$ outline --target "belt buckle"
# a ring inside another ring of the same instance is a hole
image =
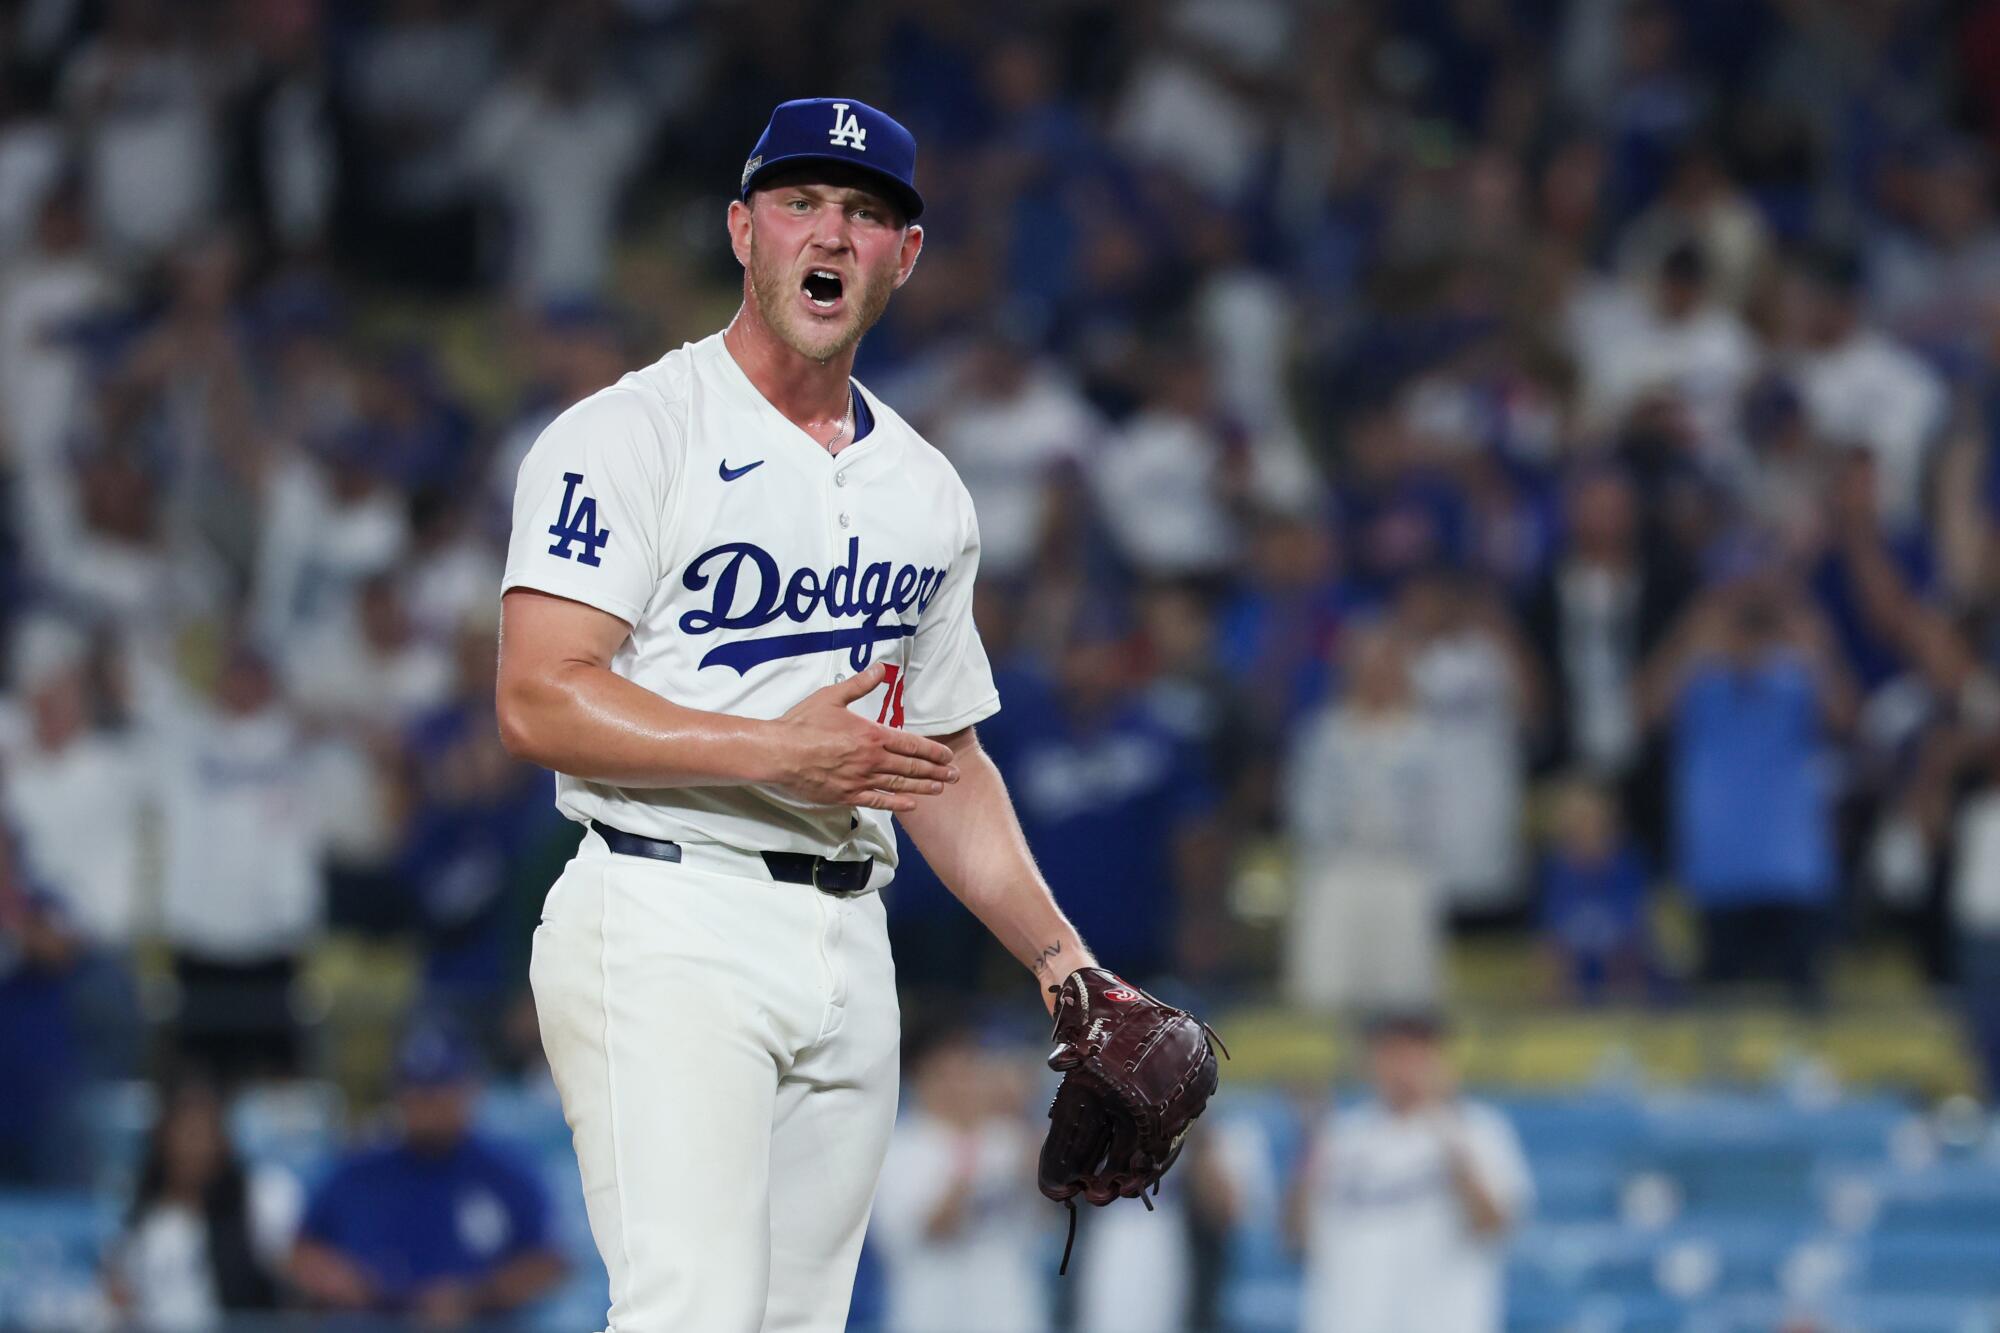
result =
[[[811,886],[817,891],[826,892],[821,887],[819,880],[820,871],[824,858],[815,854],[811,859],[810,878]]]

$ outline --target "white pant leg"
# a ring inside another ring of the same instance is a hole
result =
[[[840,1333],[845,1327],[857,1263],[897,1108],[900,1020],[883,900],[875,892],[849,900],[813,893],[823,918],[831,999],[821,1037],[790,1069],[779,1088],[770,1159],[771,1267],[764,1333]]]
[[[610,1275],[610,1333],[757,1333],[763,1322],[770,1256],[769,1163],[780,1072],[819,1032],[828,1003],[817,896],[810,888],[727,876],[608,853],[592,834],[550,892],[534,942],[531,977],[546,1052],[573,1134],[592,1231]]]

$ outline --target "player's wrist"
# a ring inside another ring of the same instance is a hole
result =
[[[797,778],[801,769],[798,757],[794,730],[781,719],[750,722],[745,742],[740,748],[744,761],[741,780],[746,783],[781,786],[789,784]]]

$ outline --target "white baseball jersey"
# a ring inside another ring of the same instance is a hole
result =
[[[882,661],[890,678],[852,711],[927,736],[953,732],[997,712],[998,694],[971,616],[979,537],[969,496],[949,463],[902,419],[856,384],[874,428],[835,456],[779,412],[751,383],[717,334],[681,348],[571,407],[546,429],[520,467],[504,588],[532,588],[600,608],[631,624],[633,632],[612,660],[612,671],[682,706],[757,719],[777,718],[813,692]],[[895,863],[896,843],[888,812],[807,806],[765,786],[625,789],[559,774],[558,805],[567,816],[657,838]]]
[[[1307,1168],[1310,1205],[1300,1327],[1306,1333],[1492,1333],[1503,1325],[1505,1240],[1473,1233],[1451,1175],[1446,1140],[1454,1136],[1511,1221],[1518,1221],[1531,1205],[1534,1190],[1528,1162],[1513,1128],[1497,1109],[1466,1101],[1455,1107],[1399,1116],[1380,1104],[1364,1104],[1329,1117]]]

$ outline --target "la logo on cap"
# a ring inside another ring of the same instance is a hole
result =
[[[866,151],[865,143],[867,132],[859,123],[857,116],[850,111],[848,102],[835,102],[832,108],[835,114],[834,127],[828,132],[831,144],[852,148],[857,151]]]

